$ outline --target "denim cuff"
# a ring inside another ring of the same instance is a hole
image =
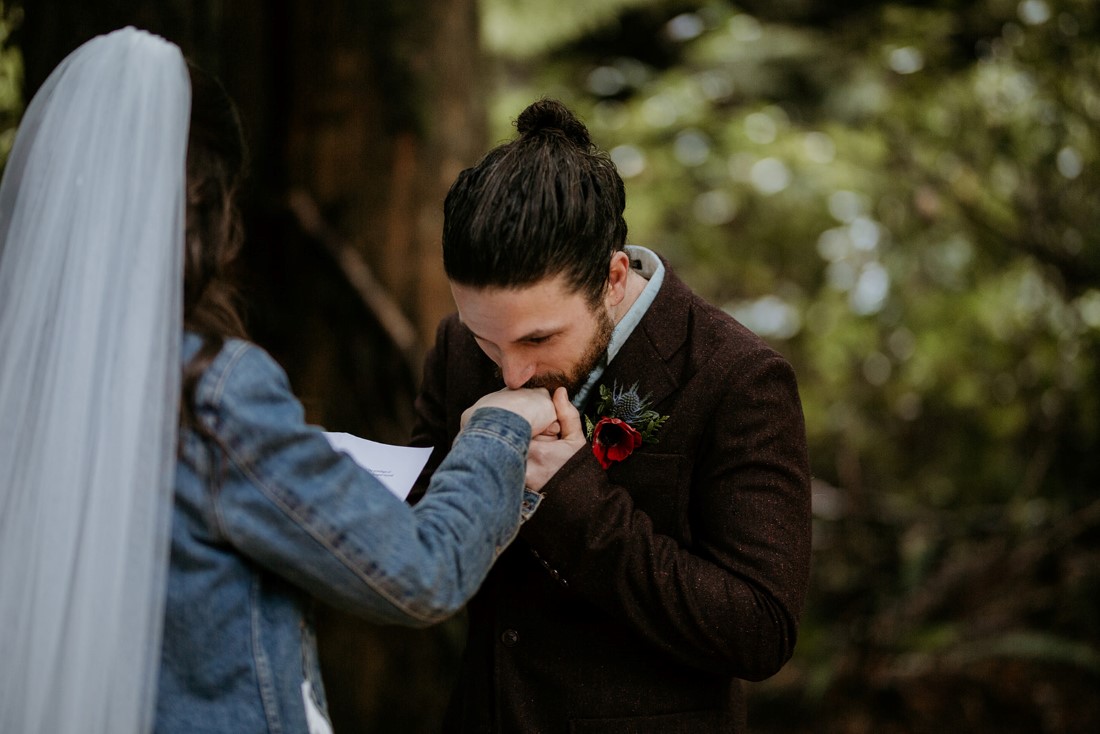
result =
[[[525,522],[530,519],[538,508],[544,497],[545,496],[540,493],[525,487],[521,507],[521,523]]]

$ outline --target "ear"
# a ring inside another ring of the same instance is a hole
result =
[[[608,278],[605,296],[605,306],[613,308],[623,301],[627,292],[628,277],[631,269],[629,257],[625,252],[620,250],[613,253],[610,260]]]

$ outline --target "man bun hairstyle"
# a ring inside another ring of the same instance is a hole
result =
[[[595,305],[603,295],[611,255],[625,246],[627,227],[624,219],[625,193],[623,182],[609,156],[593,145],[587,127],[561,102],[544,98],[523,109],[516,122],[518,137],[493,149],[476,165],[463,171],[452,185],[444,204],[443,252],[445,269],[450,280],[467,286],[509,288],[530,286],[548,277],[565,275],[568,285]]]
[[[547,134],[552,135],[561,135],[580,147],[591,150],[592,142],[586,126],[578,119],[562,103],[549,99],[542,99],[532,104],[522,111],[515,123],[520,136]]]

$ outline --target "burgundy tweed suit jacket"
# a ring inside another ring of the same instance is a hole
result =
[[[701,300],[669,270],[654,303],[608,368],[600,384],[634,385],[667,420],[657,438],[605,472],[588,448],[582,448],[545,487],[542,505],[501,558],[470,605],[467,647],[445,730],[468,732],[571,732],[691,734],[744,731],[745,707],[740,679],[759,680],[775,674],[792,654],[810,570],[810,486],[804,421],[793,372],[787,361],[730,316]],[[458,431],[461,412],[485,393],[502,388],[498,372],[454,315],[440,325],[435,346],[427,358],[412,444],[437,447],[422,480],[437,466]],[[594,418],[597,392],[582,412]]]

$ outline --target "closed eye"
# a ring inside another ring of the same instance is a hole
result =
[[[542,336],[529,336],[521,340],[523,344],[534,345],[539,345],[544,343],[551,339],[554,335],[544,335]]]

